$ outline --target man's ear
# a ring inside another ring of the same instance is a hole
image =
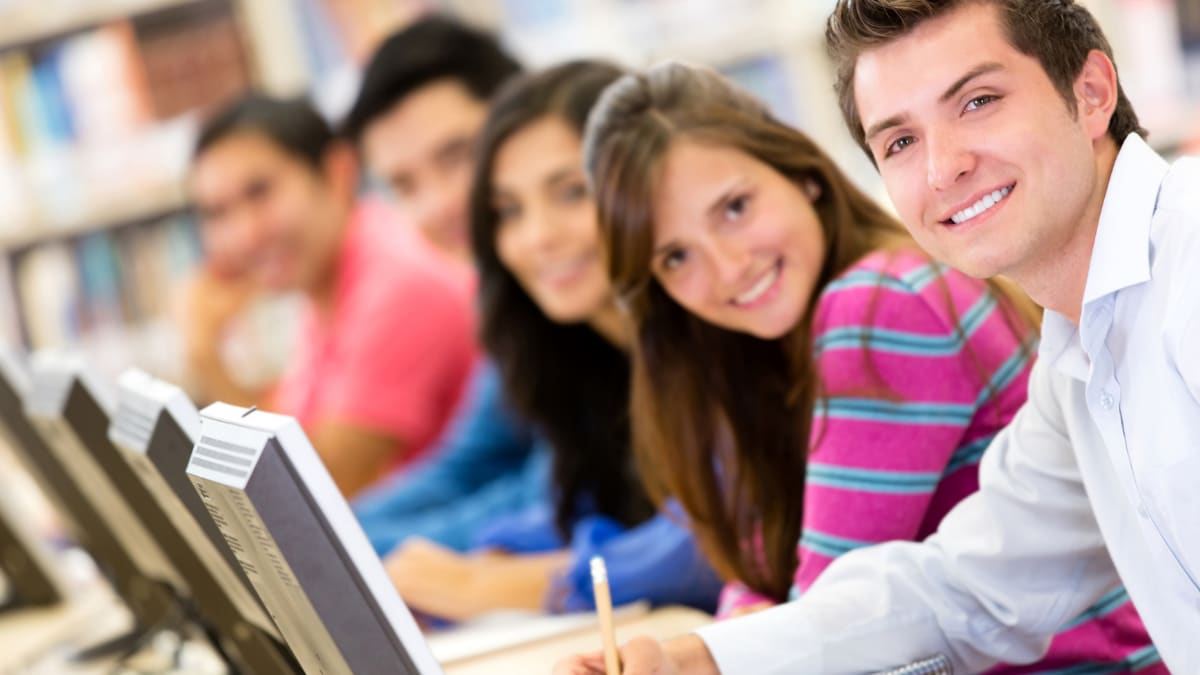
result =
[[[1111,60],[1101,50],[1091,50],[1075,82],[1074,89],[1078,114],[1093,141],[1097,140],[1106,135],[1118,101],[1118,87],[1116,70]],[[1118,144],[1124,139],[1116,139]]]

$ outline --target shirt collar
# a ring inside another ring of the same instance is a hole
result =
[[[1060,313],[1047,309],[1043,314],[1040,339],[1038,349],[1038,360],[1049,365],[1053,365],[1056,369],[1077,379],[1086,381],[1089,371],[1090,363],[1078,339],[1078,328],[1072,321]]]
[[[1170,167],[1137,133],[1131,133],[1124,142],[1118,155],[1110,178],[1101,211],[1089,266],[1083,301],[1083,305],[1128,287],[1150,281],[1150,225],[1156,206],[1160,187]]]
[[[1085,309],[1094,301],[1128,287],[1150,280],[1150,225],[1157,202],[1159,189],[1170,166],[1136,134],[1131,134],[1123,144],[1115,163],[1105,195],[1089,265],[1083,305]],[[1086,380],[1089,369],[1089,360],[1080,343],[1078,326],[1064,315],[1048,309],[1044,312],[1039,349],[1039,359],[1078,379]]]

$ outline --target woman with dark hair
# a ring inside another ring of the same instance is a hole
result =
[[[495,99],[482,135],[471,199],[472,242],[479,275],[482,340],[497,378],[495,406],[507,407],[532,433],[509,435],[544,439],[546,450],[533,453],[532,463],[543,460],[543,499],[525,511],[493,521],[465,547],[484,552],[465,556],[430,541],[408,541],[388,557],[389,572],[409,605],[427,613],[456,620],[497,608],[583,609],[593,606],[587,561],[596,553],[607,555],[617,603],[642,599],[712,608],[719,583],[680,524],[656,511],[641,488],[630,451],[628,330],[612,296],[593,203],[583,174],[581,134],[588,112],[602,90],[622,74],[614,65],[585,61],[565,64],[512,82]],[[369,534],[384,517],[386,506],[359,507]],[[499,451],[475,449],[476,457]],[[475,499],[466,496],[456,509]]]
[[[859,191],[809,137],[775,120],[761,103],[712,71],[672,63],[624,78],[605,92],[589,123],[585,145],[615,286],[636,324],[633,354],[634,444],[645,482],[656,500],[678,499],[711,562],[730,583],[722,597],[721,614],[746,613],[802,594],[835,557],[855,548],[891,540],[920,540],[931,534],[952,506],[978,489],[978,463],[983,451],[1024,402],[1036,311],[1027,300],[993,283],[972,279],[933,261],[915,245],[899,222]],[[1151,644],[1123,589],[1115,589],[1105,604],[1064,628],[1037,666],[1000,666],[1000,672],[1041,672],[1086,664],[1121,672],[1134,667],[1124,659]],[[598,672],[586,659],[577,659],[559,672]]]

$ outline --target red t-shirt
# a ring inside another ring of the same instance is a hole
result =
[[[338,253],[333,305],[329,320],[323,322],[311,303],[304,309],[295,357],[277,387],[272,401],[279,412],[296,417],[307,430],[328,421],[358,425],[400,439],[392,468],[422,455],[438,436],[457,403],[477,353],[473,304],[474,283],[469,271],[442,257],[380,202],[368,199],[358,205]]]

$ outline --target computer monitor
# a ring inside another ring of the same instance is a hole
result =
[[[53,606],[64,599],[64,589],[61,578],[54,568],[53,559],[45,545],[24,523],[7,502],[0,500],[0,571],[3,575],[7,594],[0,609],[14,609],[28,607]]]
[[[195,572],[201,574],[203,589],[189,573],[200,611],[212,622],[215,635],[222,643],[223,651],[234,659],[242,672],[269,675],[298,672],[299,668],[216,526],[187,477],[186,469],[193,447],[199,439],[200,418],[197,410],[181,389],[136,370],[129,370],[118,381],[118,406],[108,433],[109,438],[165,513],[201,568]],[[191,563],[180,562],[181,570]]]
[[[198,543],[176,527],[167,512],[124,456],[109,439],[108,433],[115,394],[90,372],[80,359],[62,354],[38,354],[33,363],[34,390],[25,409],[62,461],[76,471],[75,478],[97,492],[97,498],[120,522],[132,522],[137,526],[130,529],[140,541],[137,546],[162,554],[158,574],[167,579],[180,595],[185,619],[204,630],[214,645],[232,666],[251,672],[240,651],[226,648],[241,642],[239,635],[225,633],[221,618],[229,609],[226,591],[196,549]]]
[[[154,574],[154,568],[125,546],[126,538],[116,533],[127,526],[108,517],[74,478],[72,473],[49,448],[46,442],[25,413],[25,400],[31,393],[32,385],[23,355],[10,349],[0,348],[0,432],[5,435],[17,458],[36,481],[53,505],[75,541],[91,555],[104,575],[132,613],[137,623],[131,637],[160,624],[173,612],[176,601],[171,589]]]
[[[306,673],[393,673],[399,675],[439,675],[443,672],[350,509],[297,422],[290,417],[216,403],[201,412],[201,437],[193,452],[186,472]]]

